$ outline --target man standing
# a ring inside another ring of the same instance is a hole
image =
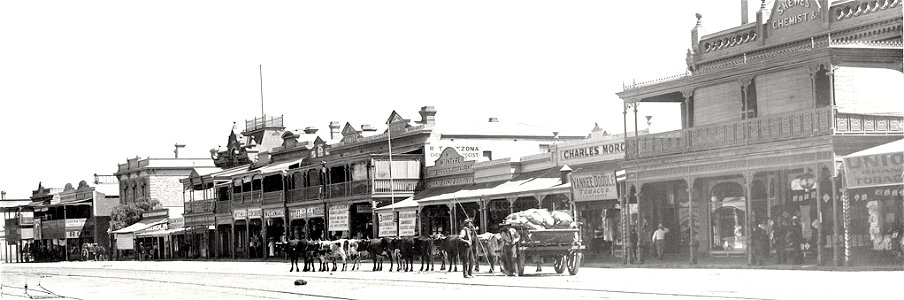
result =
[[[636,240],[637,245],[636,256],[638,264],[643,264],[649,247],[650,241],[650,237],[653,235],[650,231],[650,226],[644,217],[641,221],[640,231]]]
[[[459,257],[462,264],[463,274],[464,278],[473,278],[474,258],[472,251],[472,247],[473,243],[476,239],[476,235],[474,229],[474,225],[470,219],[465,219],[461,230],[459,236],[461,248],[459,250]]]
[[[769,239],[765,229],[765,224],[761,223],[753,229],[752,238],[753,236],[753,257],[754,265],[764,265],[767,247]]]
[[[665,246],[665,236],[669,231],[669,229],[664,227],[664,225],[660,223],[657,230],[653,233],[652,238],[652,242],[654,243],[656,250],[658,259],[661,261],[663,258],[663,254]]]
[[[507,276],[515,276],[515,263],[516,255],[515,248],[520,242],[520,234],[509,224],[504,223],[500,224],[502,227],[501,235],[503,243],[502,254],[504,270]]]

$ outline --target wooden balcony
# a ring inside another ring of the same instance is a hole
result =
[[[390,179],[374,179],[374,194],[390,194],[391,192],[398,193],[412,193],[418,190],[420,181],[419,179],[393,179],[390,186]]]
[[[205,199],[203,200],[197,200],[184,203],[185,214],[192,214],[211,213],[215,212],[216,203],[215,199]]]
[[[321,186],[317,186],[313,187],[307,187],[292,189],[287,191],[287,197],[286,199],[287,203],[293,203],[321,199]]]
[[[367,180],[360,180],[358,181],[354,181],[339,183],[331,184],[327,186],[326,192],[329,193],[324,197],[329,198],[334,198],[358,195],[363,195],[369,193],[368,182]]]
[[[787,114],[691,128],[630,138],[626,142],[626,159],[631,160],[669,155],[690,153],[723,148],[727,148],[831,135],[899,135],[904,134],[901,117],[862,115],[835,113],[833,106],[796,112]]]
[[[215,206],[215,212],[218,214],[232,214],[232,201],[217,201],[216,205]]]
[[[263,193],[263,197],[262,202],[264,204],[279,204],[284,203],[285,199],[285,193],[282,191],[274,191],[272,192],[267,192]]]

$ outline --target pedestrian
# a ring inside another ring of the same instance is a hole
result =
[[[759,223],[753,230],[752,236],[753,240],[753,264],[761,266],[765,264],[765,259],[767,248],[769,241],[768,235],[766,232],[766,225],[763,223]]]
[[[474,258],[473,250],[474,242],[476,239],[473,222],[469,219],[465,219],[459,235],[460,244],[459,255],[462,264],[463,274],[464,278],[473,278]]]
[[[665,236],[670,230],[660,223],[657,230],[653,234],[651,241],[654,243],[657,255],[657,257],[660,261],[663,260],[663,254],[665,246]]]
[[[789,255],[792,264],[803,264],[803,255],[801,247],[803,241],[803,237],[801,225],[798,216],[794,216],[791,221],[791,225],[787,232],[787,236]]]
[[[515,259],[517,258],[515,249],[520,242],[520,234],[510,224],[504,223],[500,225],[502,229],[501,235],[503,243],[502,250],[502,254],[504,271],[507,276],[515,276]]]
[[[640,262],[638,255],[638,235],[636,231],[637,230],[632,229],[630,236],[630,248],[629,250],[630,256],[634,258],[634,260]]]

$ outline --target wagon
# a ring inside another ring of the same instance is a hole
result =
[[[533,261],[542,259],[554,262],[554,269],[558,274],[562,274],[567,269],[570,275],[577,275],[583,256],[582,252],[585,248],[581,243],[581,241],[579,229],[541,229],[537,230],[527,229],[520,229],[521,243],[517,249],[515,263],[515,269],[519,275],[524,275],[525,263],[529,257]]]
[[[102,261],[106,260],[105,248],[95,243],[86,243],[82,245],[81,258],[83,260],[93,259],[92,258],[96,261]]]

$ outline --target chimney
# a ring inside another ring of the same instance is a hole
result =
[[[560,170],[560,178],[561,184],[565,184],[569,183],[569,176],[572,171],[572,170],[568,165],[564,165]]]
[[[420,116],[421,114],[421,119],[420,123],[422,124],[426,124],[433,125],[435,122],[435,116],[437,112],[435,108],[432,106],[423,106],[419,112]]]
[[[308,126],[302,131],[306,134],[314,134],[320,129],[316,129],[318,128],[312,126]]]
[[[741,0],[741,25],[744,25],[748,23],[749,14],[748,9],[748,0]]]
[[[0,200],[6,200],[6,191],[0,191]]]
[[[499,120],[497,117],[490,117],[488,120],[488,122],[492,123],[496,123],[500,121]]]
[[[373,132],[377,131],[377,129],[369,124],[362,124],[361,127],[362,131],[365,132]]]
[[[333,121],[329,123],[330,135],[330,139],[333,140],[337,139],[341,137],[340,132],[340,122],[337,121]]]

